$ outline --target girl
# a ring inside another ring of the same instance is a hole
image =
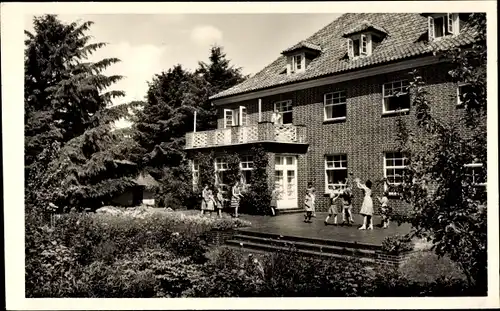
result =
[[[371,197],[372,191],[371,192],[372,182],[369,180],[366,181],[365,185],[361,184],[359,179],[358,177],[355,181],[357,184],[358,188],[362,189],[364,192],[364,198],[361,209],[360,210],[360,214],[364,216],[363,223],[363,225],[358,229],[361,230],[365,230],[368,228],[366,227],[368,218],[369,218],[369,223],[368,230],[373,230],[373,223],[372,219],[373,213],[373,202]]]
[[[310,181],[308,184],[308,188],[307,188],[306,192],[309,191],[311,192],[313,203],[312,217],[316,217],[315,208],[315,201],[316,197],[315,188],[314,188],[312,183]]]
[[[388,192],[386,189],[383,193],[383,197],[382,198],[378,197],[377,198],[381,205],[382,226],[384,229],[389,227],[389,219],[390,209],[388,205],[389,202],[388,197]]]
[[[342,210],[343,224],[345,224],[346,222],[346,217],[347,215],[347,224],[350,225],[355,222],[354,221],[352,215],[352,202],[353,198],[352,189],[352,185],[348,182],[350,181],[347,177],[345,181],[346,187],[344,191],[343,191],[341,196],[342,204]]]
[[[205,210],[207,209],[208,193],[208,185],[205,184],[203,189],[201,197],[202,195],[201,211],[201,215],[203,215]]]
[[[339,193],[336,193],[335,190],[336,188],[331,185],[328,186],[329,192],[330,204],[329,213],[327,217],[324,222],[326,226],[327,224],[328,226],[328,220],[333,214],[334,218],[334,225],[337,225],[337,216],[339,212],[339,210],[335,201],[340,197]]]
[[[225,199],[224,198],[222,192],[221,186],[218,186],[217,189],[216,204],[218,212],[218,215],[221,219],[222,217],[222,212],[224,204]]]
[[[270,205],[272,216],[275,216],[275,211],[277,207],[277,203],[278,189],[274,188],[271,194],[271,201]]]
[[[241,196],[241,190],[239,181],[236,181],[233,187],[232,186],[231,208],[234,209],[234,217],[237,218],[238,218],[238,210],[240,202]]]
[[[211,216],[212,212],[215,210],[216,202],[212,192],[212,190],[208,190],[208,195],[207,193],[208,198],[206,206],[206,210],[209,211],[209,215]]]
[[[304,204],[305,202],[305,209],[306,213],[305,214],[305,218],[304,222],[309,223],[313,222],[311,220],[314,209],[314,199],[313,194],[311,189],[308,189],[306,193],[305,199]]]

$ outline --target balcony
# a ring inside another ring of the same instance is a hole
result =
[[[280,125],[276,125],[270,122],[260,122],[260,124],[240,127],[238,126],[229,128],[207,131],[186,133],[186,145],[185,149],[192,149],[235,145],[253,143],[274,143],[297,144],[307,144],[306,140],[307,138],[306,127],[303,125],[294,125],[290,124]]]

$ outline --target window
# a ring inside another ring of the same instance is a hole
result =
[[[248,125],[248,118],[247,111],[245,106],[240,106],[239,108],[233,109],[224,109],[224,128],[241,125],[239,126],[244,126]]]
[[[228,186],[226,182],[227,178],[225,175],[228,169],[228,165],[223,158],[216,158],[215,161],[215,170],[216,184],[219,185],[224,185]]]
[[[372,34],[362,34],[360,35],[356,35],[352,37],[347,39],[348,54],[349,58],[356,58],[362,56],[366,56],[371,55],[372,39]]]
[[[382,93],[383,91],[383,113],[388,113],[395,112],[399,110],[406,111],[410,109],[410,101],[408,89],[408,80],[400,80],[402,81],[397,81],[383,84]]]
[[[198,186],[199,180],[199,164],[197,160],[193,160],[192,163],[192,171],[193,185],[194,187]]]
[[[484,167],[482,163],[470,163],[472,164],[467,164],[465,165],[466,173],[466,177],[468,182],[475,186],[486,186],[486,173]]]
[[[384,176],[387,180],[387,183],[392,186],[396,186],[400,185],[403,181],[404,174],[408,164],[407,161],[407,157],[403,153],[399,152],[387,152],[384,156]]]
[[[467,94],[472,92],[472,87],[470,84],[464,83],[460,83],[457,88],[457,105],[462,105],[464,101],[463,99],[467,98]]]
[[[329,155],[325,156],[325,175],[326,179],[325,192],[329,189],[329,186],[340,187],[344,189],[346,185],[346,180],[348,176],[347,171],[347,156],[344,154],[337,155]]]
[[[302,68],[302,55],[298,54],[300,55],[296,55],[292,56],[292,70],[293,72],[300,71]]]
[[[279,101],[274,103],[275,109],[281,116],[278,121],[281,124],[291,124],[293,120],[292,106],[292,102],[291,100],[288,100],[284,101]]]
[[[428,17],[428,32],[429,40],[438,39],[443,37],[447,35],[454,35],[458,34],[459,30],[459,19],[458,14],[454,13],[449,13],[445,14],[440,14]]]
[[[251,156],[243,156],[240,163],[240,167],[242,174],[242,182],[246,184],[250,183],[251,181],[252,171],[254,167],[253,157]]]
[[[346,118],[346,91],[339,91],[337,92],[329,93],[324,95],[324,120],[340,120]]]

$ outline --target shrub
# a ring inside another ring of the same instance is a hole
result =
[[[389,236],[384,239],[382,243],[382,250],[387,253],[396,255],[414,250],[414,243],[411,238],[407,235],[399,235],[395,235]]]
[[[466,281],[466,277],[457,264],[447,257],[440,257],[432,251],[419,251],[411,255],[404,264],[400,267],[399,271],[403,277],[413,280],[420,283],[431,283],[440,279],[459,280]]]

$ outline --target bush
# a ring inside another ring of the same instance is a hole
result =
[[[385,253],[396,255],[414,250],[414,243],[411,238],[407,235],[400,235],[396,234],[396,235],[389,236],[384,239],[382,243],[382,249]]]
[[[402,276],[420,283],[431,283],[443,279],[466,281],[466,277],[457,264],[447,257],[440,257],[431,251],[419,251],[412,254],[400,268],[399,270]]]

